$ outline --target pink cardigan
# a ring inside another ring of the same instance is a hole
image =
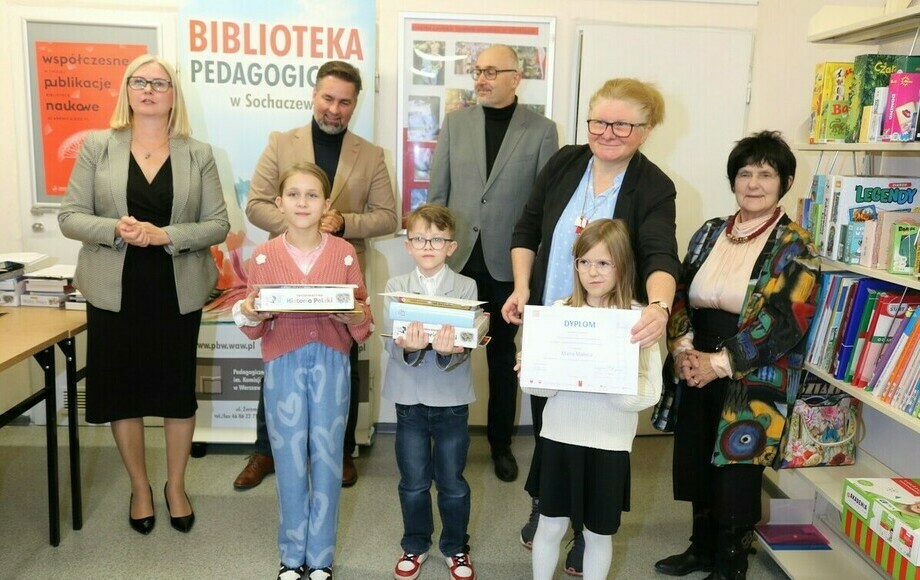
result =
[[[247,295],[259,284],[355,284],[355,305],[365,311],[365,320],[359,325],[348,325],[332,320],[330,314],[288,313],[276,313],[274,318],[256,326],[240,328],[251,339],[262,338],[261,350],[264,361],[269,361],[309,343],[320,342],[343,353],[349,353],[353,339],[358,342],[364,342],[371,333],[373,321],[369,306],[366,302],[368,295],[354,248],[351,244],[340,238],[329,236],[326,245],[307,275],[303,274],[291,257],[284,245],[284,236],[278,236],[258,246],[249,259]]]

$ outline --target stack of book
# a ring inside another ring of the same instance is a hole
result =
[[[914,416],[920,415],[920,322],[920,292],[910,291],[896,284],[850,273],[831,272],[823,274],[817,310],[809,332],[806,356],[809,363],[831,374],[837,379],[866,390],[883,402]]]
[[[482,310],[481,306],[484,302],[436,296],[428,296],[399,292],[381,294],[390,298],[387,315],[392,322],[391,336],[395,339],[404,336],[410,323],[421,322],[430,342],[438,331],[445,325],[453,326],[456,346],[467,348],[474,348],[485,345],[488,341],[489,315]]]
[[[60,264],[31,272],[25,275],[25,292],[21,297],[20,302],[21,306],[31,306],[61,308],[67,299],[67,295],[74,291],[73,280],[75,269],[74,265]]]
[[[85,311],[87,308],[87,301],[80,291],[76,290],[67,295],[64,305],[65,309],[70,310],[78,310]]]
[[[0,264],[0,306],[19,306],[21,297],[24,291],[25,284],[23,279],[24,271],[24,265],[17,262],[7,261],[2,261]]]

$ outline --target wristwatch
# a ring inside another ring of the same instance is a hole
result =
[[[649,306],[653,305],[657,306],[665,311],[669,318],[671,314],[670,309],[666,302],[660,300],[658,301],[649,302]]]

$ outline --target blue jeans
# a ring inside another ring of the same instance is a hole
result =
[[[282,563],[295,568],[303,564],[315,569],[333,565],[342,474],[343,441],[350,396],[350,371],[348,355],[335,350],[322,343],[310,343],[265,363],[264,394],[267,428],[275,464],[279,506],[278,545]]]
[[[446,557],[467,551],[471,499],[469,486],[463,475],[470,443],[468,428],[468,406],[436,407],[397,404],[396,457],[400,473],[399,494],[405,531],[400,545],[406,553],[419,554],[427,552],[431,546],[434,528],[430,488],[432,481],[436,482],[438,494],[438,508],[442,524],[439,548]]]

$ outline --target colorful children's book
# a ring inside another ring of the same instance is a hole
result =
[[[875,397],[882,399],[885,397],[893,376],[901,364],[901,358],[914,331],[917,321],[920,318],[914,310],[911,316],[904,328],[902,333],[898,338],[890,357],[887,361],[876,383],[868,386],[866,390],[872,392]]]
[[[875,232],[874,236],[875,240],[875,246],[868,267],[880,269],[887,269],[890,259],[890,246],[891,240],[890,233],[893,224],[899,222],[920,224],[920,212],[906,210],[879,211],[876,219]]]
[[[858,281],[858,287],[851,318],[845,331],[837,368],[834,374],[835,378],[850,382],[854,373],[856,363],[865,343],[869,325],[872,320],[879,297],[883,291],[895,291],[899,288],[896,284],[876,279],[866,278]]]
[[[917,105],[920,100],[920,73],[892,73],[890,77],[888,99],[882,137],[882,141],[914,141],[917,128]]]
[[[849,98],[849,110],[847,120],[847,142],[856,142],[858,137],[864,108],[872,106],[876,87],[888,87],[891,73],[900,72],[920,72],[920,57],[903,55],[873,54],[858,55],[854,60],[854,73],[851,88],[848,94]]]
[[[875,366],[865,384],[857,385],[865,387],[868,392],[877,384],[896,348],[897,343],[904,332],[904,329],[911,318],[913,314],[913,309],[908,309],[904,317],[895,320],[887,336],[888,341],[881,349],[878,359],[874,364]]]
[[[819,143],[831,141],[841,141],[845,138],[849,106],[848,95],[851,88],[853,77],[853,62],[824,62],[816,64],[812,102],[811,127],[809,138],[809,143]]]
[[[846,278],[841,281],[841,285],[830,326],[829,326],[825,350],[821,360],[820,368],[830,372],[833,362],[841,343],[843,325],[847,318],[849,312],[852,308],[852,303],[855,297],[855,289],[858,278]]]
[[[832,193],[833,204],[824,233],[824,256],[837,261],[842,258],[846,226],[851,221],[864,221],[876,219],[880,210],[912,209],[920,206],[920,198],[917,194],[920,187],[920,177],[853,177],[835,176],[833,180]]]
[[[893,274],[897,274],[908,275],[913,273],[918,233],[918,226],[914,224],[903,222],[894,223],[891,230],[891,255],[888,266],[888,271]]]
[[[879,295],[876,307],[866,331],[866,343],[861,353],[853,374],[853,385],[860,387],[865,387],[869,385],[869,380],[879,361],[884,347],[892,341],[896,327],[896,321],[904,318],[908,310],[915,308],[920,304],[920,294],[904,292],[902,288],[893,291],[885,292]]]

